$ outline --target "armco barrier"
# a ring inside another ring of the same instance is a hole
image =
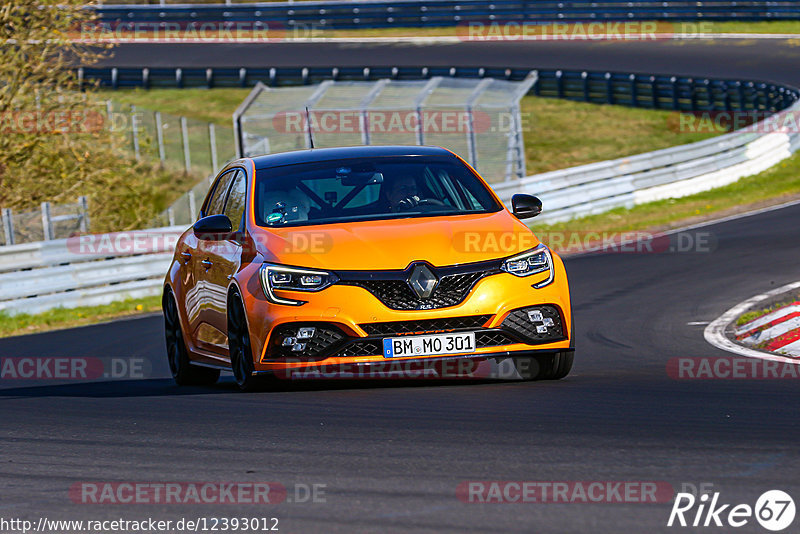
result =
[[[534,71],[537,75],[537,81],[530,90],[534,95],[606,104],[615,104],[636,107],[690,111],[703,110],[756,110],[777,111],[786,107],[798,99],[797,89],[753,80],[733,80],[621,72],[539,69]],[[488,77],[521,81],[531,74],[531,69],[512,68],[376,67],[311,68],[307,67],[287,68],[129,68],[78,68],[78,78],[97,81],[100,85],[113,88],[132,87],[253,87],[260,82],[268,86],[277,86],[319,83],[326,80],[362,80],[373,81],[381,79],[415,80],[436,77]]]
[[[88,236],[0,247],[0,311],[7,313],[39,313],[55,307],[69,308],[105,304],[114,301],[160,294],[163,281],[173,254],[174,244],[185,227],[168,227],[156,229]]]
[[[506,21],[549,22],[661,20],[685,21],[706,20],[790,20],[800,18],[800,4],[797,0],[767,1],[709,0],[701,2],[690,2],[671,0],[644,0],[633,2],[626,0],[608,0],[601,3],[552,0],[523,1],[519,0],[463,0],[319,1],[244,3],[228,0],[213,3],[168,5],[172,2],[162,0],[161,5],[136,5],[106,4],[96,8],[100,19],[105,22],[171,22],[268,21],[273,25],[345,28],[416,27],[452,26],[475,21]]]
[[[619,207],[628,207],[658,200],[685,196],[732,183],[742,177],[763,171],[792,154],[800,145],[800,131],[766,131],[772,127],[763,121],[744,130],[690,144],[531,176],[492,186],[507,205],[514,193],[529,193],[539,196],[545,208],[537,222],[559,222],[578,216],[591,215]],[[783,111],[782,114],[800,114],[800,102]]]

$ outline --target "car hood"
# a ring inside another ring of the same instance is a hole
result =
[[[287,228],[257,228],[253,236],[259,253],[265,262],[332,270],[374,270],[403,269],[413,262],[423,260],[435,266],[469,263],[504,257],[535,247],[540,243],[529,229],[505,209],[496,213],[399,219]]]

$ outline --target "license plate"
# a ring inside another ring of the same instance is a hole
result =
[[[387,358],[438,355],[447,354],[470,353],[475,351],[475,332],[464,332],[466,333],[443,334],[383,338],[383,355]]]

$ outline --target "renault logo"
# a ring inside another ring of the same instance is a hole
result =
[[[412,289],[416,293],[419,298],[429,298],[434,291],[438,283],[438,280],[435,274],[424,264],[418,264],[413,267],[410,277],[407,282]]]

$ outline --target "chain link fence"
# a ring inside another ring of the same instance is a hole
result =
[[[232,127],[215,124],[134,106],[119,104],[109,100],[106,104],[106,116],[111,129],[122,133],[135,157],[147,161],[156,161],[170,168],[205,177],[211,175],[222,165],[235,157],[235,145]]]
[[[0,238],[0,245],[10,245],[66,238],[89,230],[88,200],[82,196],[75,203],[61,204],[42,203],[39,210],[16,212],[6,208],[0,209],[0,217],[3,229]]]

